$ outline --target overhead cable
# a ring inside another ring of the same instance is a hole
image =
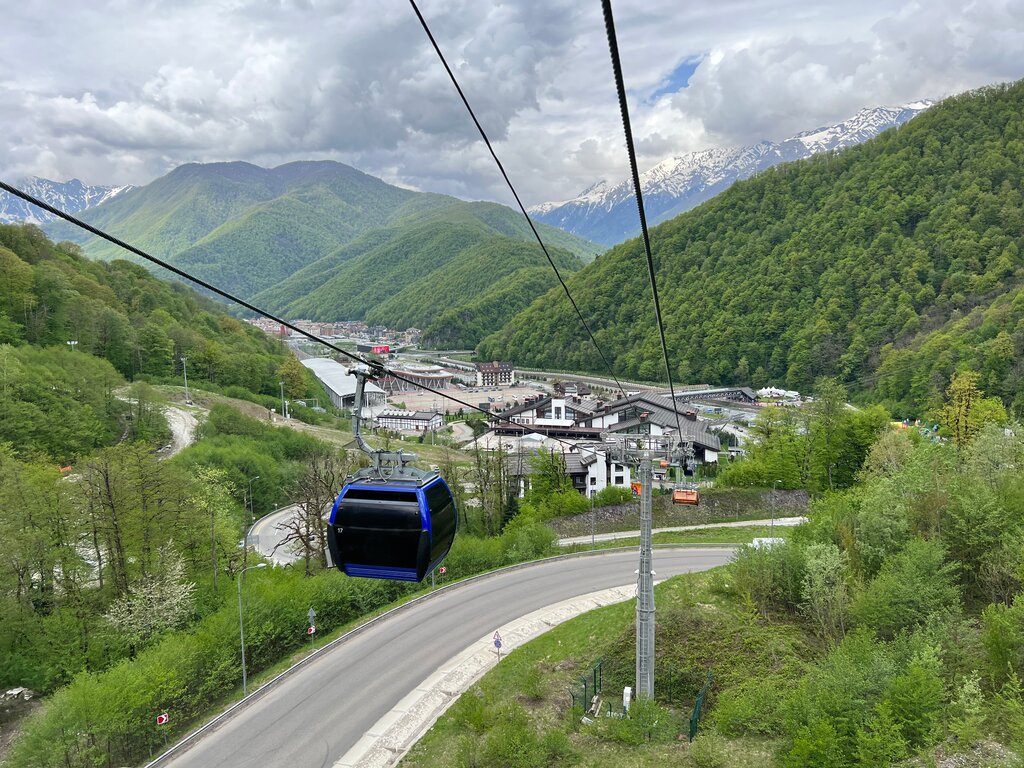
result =
[[[279,317],[194,275],[144,251],[76,217],[57,208],[34,196],[0,180],[1,189],[29,203],[132,253],[149,262],[165,269],[227,300],[274,321],[302,336],[373,370],[376,376],[388,375],[395,379],[482,413],[490,417],[527,430],[523,426],[502,415],[494,413],[406,377],[373,360],[369,360],[346,350]],[[556,437],[551,439],[575,449],[575,444]]]
[[[667,346],[646,217],[645,212],[629,116],[626,96],[610,0],[602,0],[605,24],[619,102],[639,216],[658,329],[676,422],[679,439],[684,440],[675,394],[672,373]]]
[[[423,15],[414,0],[409,1],[420,23],[485,144],[543,252],[556,275],[568,299],[609,373],[615,381],[621,396],[626,397],[625,392],[604,352],[583,316],[558,268],[550,254],[494,149],[484,129],[478,119],[447,60],[435,39]]]

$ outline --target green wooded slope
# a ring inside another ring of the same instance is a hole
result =
[[[909,376],[922,379],[911,397],[898,386],[886,396],[905,407],[919,407],[941,389],[949,372],[976,352],[955,321],[977,308],[988,307],[1024,279],[1020,251],[1024,225],[1020,174],[1024,158],[1024,84],[991,87],[946,100],[905,126],[843,152],[777,167],[652,230],[652,241],[672,363],[681,382],[775,383],[808,390],[817,376],[835,375],[858,389],[871,389],[885,345],[921,347],[943,324],[952,323],[940,366],[910,364]],[[641,241],[634,239],[613,249],[573,277],[569,287],[620,375],[648,379],[664,379]],[[513,359],[521,365],[598,371],[601,364],[564,298],[553,290],[478,347],[485,359]],[[998,370],[987,388],[1009,397],[1018,389],[1012,364]],[[989,322],[991,339],[1004,329],[1019,356],[1024,338],[1004,313],[1005,325]],[[1003,337],[998,354],[1007,357]]]
[[[228,291],[265,302],[272,311],[316,319],[367,319],[393,326],[432,326],[440,315],[495,290],[495,280],[510,280],[529,295],[508,304],[504,313],[491,306],[481,321],[456,332],[442,323],[437,338],[456,338],[472,346],[552,284],[515,278],[517,271],[535,266],[542,254],[533,243],[534,236],[520,213],[494,203],[461,201],[448,196],[404,190],[336,162],[297,162],[270,170],[241,162],[185,165],[144,187],[133,190],[83,214],[85,220]],[[552,227],[538,226],[560,267],[572,272],[595,257],[603,248]],[[120,249],[61,222],[47,228],[52,237],[80,243],[90,255],[102,259],[126,258]]]
[[[289,316],[322,320],[361,319],[393,327],[418,327],[427,331],[426,340],[439,345],[473,346],[558,281],[545,258],[521,216],[507,208],[489,203],[466,203],[445,198],[439,206],[431,195],[429,201],[417,200],[397,211],[389,228],[371,231],[302,269],[288,279],[256,295],[253,302]],[[542,234],[557,267],[568,275],[584,265],[579,255],[592,256],[575,237],[546,227]]]

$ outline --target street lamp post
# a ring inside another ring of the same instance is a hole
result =
[[[241,581],[245,571],[252,569],[265,568],[267,563],[260,563],[255,565],[243,568],[239,573],[236,581],[238,589],[238,598],[241,654],[243,686],[243,697],[247,696],[247,675],[245,655],[244,632],[241,592]]]
[[[185,403],[191,406],[192,402],[189,395],[187,377],[187,357],[183,356],[182,355],[181,360],[183,366],[184,386]]]
[[[256,476],[247,480],[248,484],[248,495],[249,507],[251,522],[255,523],[254,512],[254,507],[252,491],[252,485],[254,481],[260,479],[260,476]]]
[[[250,542],[252,528],[255,524],[253,500],[252,493],[252,483],[256,480],[260,479],[260,475],[247,480],[248,484],[248,494],[247,498],[251,521],[250,526],[246,531],[245,536],[242,543],[243,547],[243,566],[247,565],[247,555]]]
[[[282,407],[281,412],[283,418],[287,419],[288,417],[284,391],[284,381],[279,382],[281,394]]]
[[[595,498],[595,492],[593,489],[587,488],[590,493],[591,516],[592,550],[596,549],[596,521]]]
[[[774,530],[774,520],[777,502],[776,493],[778,484],[782,482],[782,479],[776,479],[773,483],[773,489],[771,509],[771,515],[770,536],[773,536]]]

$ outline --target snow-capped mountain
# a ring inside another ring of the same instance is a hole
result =
[[[94,207],[124,192],[134,188],[132,185],[116,186],[87,186],[77,179],[61,182],[35,177],[30,177],[12,185],[68,213],[77,213],[85,209]],[[39,224],[53,220],[55,217],[8,193],[0,191],[0,223],[8,224],[21,222]]]
[[[741,148],[714,148],[667,159],[640,175],[648,223],[656,224],[674,217],[711,198],[735,182],[779,163],[800,159],[822,152],[840,149],[871,139],[887,129],[903,124],[931,105],[932,101],[917,101],[898,107],[865,108],[852,117],[837,124],[804,132],[778,143],[767,141]],[[535,219],[596,242],[611,246],[640,233],[631,180],[610,184],[602,179],[571,200],[545,203],[528,209]]]

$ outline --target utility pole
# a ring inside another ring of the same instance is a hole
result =
[[[187,357],[183,356],[182,355],[181,359],[183,366],[184,383],[185,395],[185,403],[191,406],[192,402],[189,395],[187,377]]]
[[[280,388],[282,405],[281,412],[284,419],[288,419],[288,414],[287,414],[285,397],[284,390],[284,381],[279,381]]]
[[[250,569],[267,567],[265,562],[252,566],[244,567],[239,573],[236,581],[238,598],[241,655],[242,667],[243,697],[247,696],[247,675],[245,655],[244,630],[243,613],[241,590],[241,582],[245,572]]]
[[[692,445],[687,442],[675,443],[676,437],[655,438],[648,436],[637,439],[623,439],[613,442],[603,435],[606,444],[616,445],[622,461],[637,467],[637,477],[641,484],[640,503],[640,559],[637,576],[636,631],[636,685],[634,691],[636,697],[653,698],[655,677],[655,615],[652,531],[652,501],[653,479],[652,450],[669,451],[676,460],[683,461],[692,450]]]
[[[636,696],[653,699],[654,695],[655,628],[655,605],[654,600],[652,538],[652,493],[653,469],[649,451],[645,451],[639,466],[639,476],[641,484],[640,511],[641,537],[637,592],[636,617]]]

